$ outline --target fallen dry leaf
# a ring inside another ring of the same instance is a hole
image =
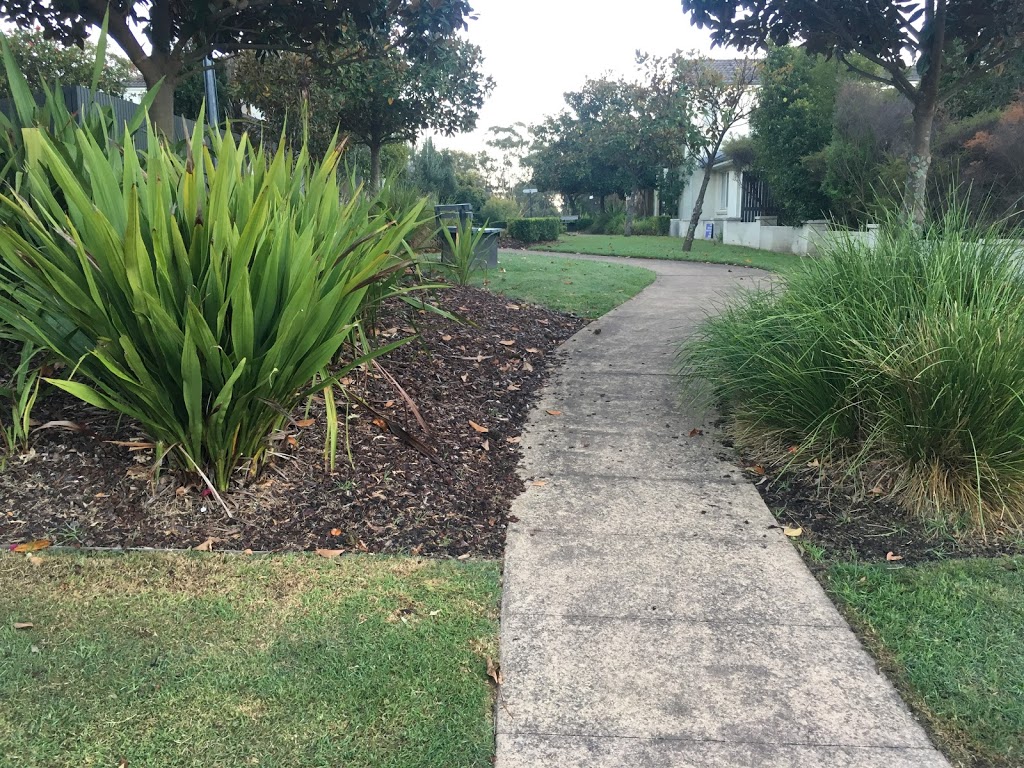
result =
[[[452,340],[453,337],[449,334],[446,334],[441,337],[443,341],[447,342]]]
[[[523,369],[528,372],[533,372],[534,368],[528,361],[524,361],[523,364]]]
[[[300,420],[294,422],[296,427],[302,428],[306,428],[311,426],[315,424],[315,418],[309,418]]]
[[[457,559],[458,560],[462,561],[467,560],[471,557],[470,553],[465,553],[463,554],[458,556]]]
[[[562,415],[562,412],[558,410],[548,410],[545,412],[549,415],[554,416],[558,416]]]
[[[806,464],[807,468],[820,468],[820,461],[816,458]]]
[[[330,535],[334,537],[340,536],[342,532],[341,529],[337,528],[332,528],[330,531]]]
[[[489,440],[485,439],[482,444],[482,447],[484,451],[490,451],[490,449]]]
[[[802,527],[793,527],[787,526],[782,530],[787,537],[794,538],[800,537],[802,534]]]
[[[746,471],[750,472],[756,475],[763,476],[767,473],[764,467],[760,465],[755,465],[747,468],[746,467]]]
[[[510,437],[506,438],[506,442],[514,444],[517,444],[521,442],[521,436],[517,436],[513,437]]]
[[[489,432],[489,429],[469,419],[468,423],[476,432],[481,433],[485,433]]]
[[[242,554],[245,555],[250,555],[254,554],[254,551],[250,548],[248,549],[243,550]]]
[[[868,492],[873,495],[881,495],[885,493],[885,490],[879,485],[875,486]]]
[[[29,564],[34,568],[38,568],[42,566],[44,558],[29,554],[27,557]]]
[[[498,343],[504,346],[513,346],[515,345],[515,341],[511,340],[502,340],[498,342]]]
[[[487,671],[487,675],[493,680],[495,684],[499,686],[503,684],[503,679],[499,664],[489,657],[486,659]]]
[[[373,418],[372,423],[380,429],[383,430],[387,430],[387,422],[382,419],[378,418]]]
[[[513,310],[519,310],[520,306],[519,305],[510,303],[506,305],[506,308]]]
[[[532,347],[526,349],[526,352],[531,353],[537,354],[541,354],[542,350]]]
[[[704,434],[703,430],[698,428],[693,428],[689,433],[689,437],[693,437],[700,436]]]
[[[891,551],[886,553],[886,560],[892,562],[903,560],[903,556],[898,555]]]
[[[531,483],[533,484],[531,485],[539,487],[547,485],[547,481],[535,481]]]
[[[464,384],[468,382],[469,374],[467,373],[465,374],[464,374],[460,377]]]
[[[195,552],[196,551],[211,552],[214,544],[218,542],[218,538],[210,537],[205,540],[205,541],[193,548]]]
[[[13,629],[18,630],[30,629],[34,627],[34,624],[31,622],[13,622]]]
[[[791,454],[795,454],[798,450],[798,446],[790,446],[787,448],[787,452]]]
[[[319,548],[315,550],[315,554],[327,559],[332,559],[337,557],[344,553],[345,549],[321,549]]]
[[[48,547],[51,546],[51,541],[44,539],[39,539],[15,545],[10,547],[11,551],[19,553],[35,552]]]
[[[509,384],[507,388],[508,391],[520,391],[521,387],[515,384]]]

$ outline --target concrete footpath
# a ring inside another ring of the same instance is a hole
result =
[[[681,404],[678,381],[672,374],[676,348],[720,296],[766,276],[758,271],[698,263],[635,261],[659,274],[656,283],[564,344],[567,360],[550,381],[523,435],[525,492],[514,504],[505,560],[501,637],[502,684],[497,707],[497,768],[715,767],[916,768],[948,766],[787,541],[757,493],[736,468],[718,459],[713,436],[688,437],[692,429],[709,429],[709,415]]]

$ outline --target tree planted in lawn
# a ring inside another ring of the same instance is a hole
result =
[[[82,48],[64,46],[46,38],[40,30],[14,29],[4,35],[12,53],[14,61],[32,88],[38,90],[42,82],[52,87],[58,82],[63,86],[87,86],[92,83],[97,54],[96,46],[90,42]],[[98,90],[121,97],[127,82],[134,74],[131,65],[122,57],[105,55],[97,82]],[[6,76],[0,73],[0,98],[10,98],[11,92]]]
[[[39,26],[47,37],[68,45],[83,45],[91,28],[101,27],[105,15],[109,15],[109,34],[139,70],[150,88],[164,82],[150,110],[151,119],[165,133],[171,133],[174,110],[174,90],[179,81],[210,55],[234,55],[244,50],[309,52],[318,45],[341,46],[352,61],[381,55],[389,47],[403,47],[413,55],[430,53],[437,36],[449,36],[463,27],[472,10],[466,0],[336,0],[330,3],[319,0],[175,0],[5,0],[0,5],[0,18],[23,27]]]
[[[295,121],[308,99],[308,114],[331,132],[339,129],[370,150],[369,189],[379,190],[381,175],[381,150],[387,144],[415,142],[422,131],[430,129],[447,136],[473,129],[486,94],[493,88],[493,81],[481,71],[483,59],[480,48],[453,34],[439,41],[431,57],[418,56],[392,46],[379,57],[352,62],[345,49],[321,48],[313,58],[292,53],[259,61],[250,55],[236,71],[236,84],[246,100],[281,124],[289,111]]]
[[[750,92],[760,73],[760,64],[750,59],[717,61],[701,56],[691,56],[687,58],[676,57],[676,76],[681,84],[692,127],[687,135],[689,152],[703,164],[704,171],[683,244],[684,252],[690,252],[703,208],[704,199],[718,153],[728,133],[749,116],[755,103]]]
[[[1016,0],[886,0],[868,3],[852,0],[682,0],[682,5],[698,28],[710,27],[714,43],[746,50],[799,42],[808,52],[835,56],[851,70],[870,80],[894,88],[908,99],[913,106],[914,136],[904,196],[904,214],[919,227],[925,222],[927,181],[931,159],[932,130],[937,109],[944,101],[984,76],[987,72],[1018,56],[1024,47],[1024,3]],[[946,78],[946,55],[954,52],[963,63],[954,79]],[[908,57],[920,78],[914,78],[908,68]],[[855,54],[868,61],[867,67]]]

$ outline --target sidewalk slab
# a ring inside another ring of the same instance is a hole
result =
[[[564,617],[506,612],[503,617],[501,666],[504,679],[498,711],[498,733],[509,734],[589,735],[628,738],[665,738],[718,741],[898,748],[927,748],[930,743],[892,687],[847,628],[805,626],[668,621],[615,618]]]
[[[794,550],[777,532],[762,532],[763,539],[751,546],[750,538],[717,530],[671,535],[625,537],[582,534],[570,539],[559,533],[519,529],[509,536],[506,554],[517,563],[515,569],[507,572],[504,584],[506,610],[511,614],[544,614],[566,617],[630,617],[755,624],[790,624],[842,627],[846,625],[831,601],[820,591],[802,582],[813,579]]]
[[[948,768],[948,764],[932,749],[882,748],[835,746],[824,747],[786,744],[730,743],[660,739],[635,739],[517,734],[499,734],[497,741],[499,754],[508,755],[501,761],[504,768],[850,768]]]

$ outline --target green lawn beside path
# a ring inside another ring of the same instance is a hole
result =
[[[487,675],[487,658],[496,659],[500,569],[496,562],[460,563],[389,557],[345,556],[329,560],[315,555],[257,556],[205,554],[44,554],[37,559],[0,554],[0,764],[32,768],[146,766],[203,768],[257,766],[335,767],[490,766],[493,754],[492,691]]]
[[[472,283],[508,297],[589,318],[599,317],[643,290],[656,279],[655,272],[631,266],[557,257],[546,257],[535,254],[511,252],[501,252],[498,268],[477,274]]]
[[[954,764],[1008,768],[1024,765],[1024,558],[978,559],[904,567],[839,563],[829,566],[825,583],[909,701],[921,712]]]
[[[547,243],[530,246],[534,250],[591,254],[638,258],[706,262],[755,267],[776,272],[784,272],[796,268],[803,257],[737,246],[720,244],[716,241],[695,240],[692,251],[688,253],[682,251],[682,239],[669,237],[608,235],[566,234],[561,237],[557,243]]]

